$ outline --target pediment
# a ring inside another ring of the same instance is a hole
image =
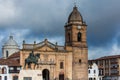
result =
[[[56,49],[55,45],[54,44],[47,41],[43,41],[43,42],[36,44],[35,49],[34,47],[35,50],[46,51],[55,51]]]
[[[48,45],[44,45],[40,47],[35,48],[37,49],[35,50],[46,51],[55,51],[55,48],[53,48]]]
[[[58,43],[54,44],[50,42],[46,39],[45,40],[41,42],[36,44],[37,43],[31,44],[23,44],[23,49],[28,50],[34,50],[47,51],[64,51],[64,46],[60,46],[56,44]]]

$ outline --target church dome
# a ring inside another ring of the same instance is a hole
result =
[[[68,23],[73,22],[82,22],[83,20],[81,15],[76,6],[72,8],[74,9],[73,10],[69,16],[68,21]]]
[[[16,41],[14,39],[13,41],[13,36],[10,36],[8,41],[4,44],[4,48],[6,46],[11,46],[12,47],[13,46],[17,48],[19,47]]]
[[[3,53],[3,58],[5,58],[5,59],[9,57],[11,55],[19,51],[20,50],[19,47],[17,43],[13,38],[13,36],[10,36],[8,40],[2,47],[2,53],[3,51],[2,55]]]

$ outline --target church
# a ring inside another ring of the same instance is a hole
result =
[[[27,44],[24,40],[23,43],[23,47],[21,51],[20,52],[20,63],[24,68],[25,60],[29,55],[32,52],[30,51],[34,51],[34,54],[40,53],[40,57],[38,61],[39,64],[37,68],[34,69],[40,69],[42,71],[43,79],[48,80],[58,79],[61,80],[67,79],[70,80],[87,80],[88,72],[87,73],[88,69],[87,63],[88,61],[88,50],[86,38],[86,34],[87,26],[83,20],[82,16],[81,15],[76,6],[74,8],[73,6],[73,10],[70,14],[68,18],[68,20],[64,27],[65,29],[65,44],[64,46],[60,46],[56,44],[54,44],[50,42],[46,39],[43,41],[39,43],[34,42],[34,44]],[[29,67],[30,66],[26,66],[25,69],[28,69]]]
[[[64,27],[63,27],[65,30],[65,44],[62,46],[61,46],[56,43],[55,44],[51,42],[47,39],[38,43],[34,42],[33,44],[27,44],[24,39],[24,42],[23,40],[22,48],[23,49],[19,50],[19,54],[20,64],[23,71],[31,70],[35,71],[36,70],[40,70],[41,72],[42,73],[37,75],[40,76],[42,76],[42,79],[45,80],[88,80],[88,49],[86,36],[87,30],[87,26],[85,22],[83,20],[82,16],[78,10],[79,9],[75,6],[74,5],[73,9],[68,18],[68,20]],[[31,76],[31,78],[29,77],[30,78],[25,80],[33,80]],[[5,54],[3,55],[6,56],[9,58],[8,54]],[[37,56],[37,58],[33,58],[36,56]],[[8,51],[6,52],[8,53]]]

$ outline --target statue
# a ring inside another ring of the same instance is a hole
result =
[[[38,59],[40,58],[40,54],[38,53],[34,55],[34,54],[33,50],[32,53],[29,54],[28,58],[25,59],[24,70],[27,64],[29,65],[27,66],[31,68],[31,64],[34,63],[34,69],[37,64],[38,67]]]

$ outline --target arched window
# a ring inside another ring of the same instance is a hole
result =
[[[2,74],[7,74],[7,70],[4,66],[2,69]]]
[[[81,40],[81,33],[79,31],[77,37],[78,42],[82,41]]]
[[[70,42],[70,33],[68,33],[68,42]]]
[[[9,55],[8,51],[7,50],[6,53],[6,59]]]
[[[63,62],[60,62],[60,69],[63,69],[64,67],[64,66]]]

